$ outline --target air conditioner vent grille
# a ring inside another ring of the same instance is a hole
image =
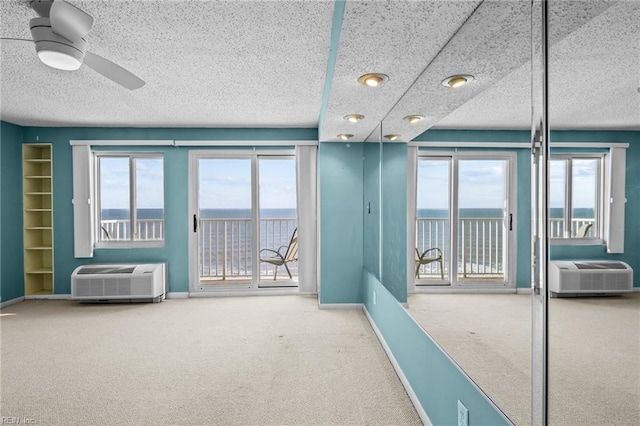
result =
[[[86,266],[79,269],[77,273],[80,275],[92,274],[90,275],[99,274],[132,274],[136,266],[134,265],[132,266],[111,266],[107,267],[103,266]]]
[[[619,262],[595,262],[574,262],[576,267],[579,269],[619,269],[626,270],[627,266],[623,263]]]

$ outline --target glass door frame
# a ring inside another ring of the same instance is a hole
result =
[[[448,289],[515,289],[516,285],[515,279],[517,266],[516,256],[511,253],[517,245],[517,193],[516,186],[511,182],[516,182],[517,170],[517,153],[513,151],[493,151],[489,148],[482,151],[473,150],[469,151],[440,151],[436,152],[418,151],[417,161],[424,159],[436,160],[440,158],[449,160],[449,226],[450,240],[448,258],[448,283],[437,282],[424,284],[414,283],[415,291],[422,289],[430,290],[439,288]],[[505,276],[503,281],[483,282],[470,281],[462,282],[458,279],[458,267],[457,263],[458,249],[459,218],[458,208],[459,186],[458,172],[460,160],[506,160],[505,181],[505,206],[506,214],[503,221],[507,237],[502,251],[504,260]],[[507,224],[514,224],[509,231]]]
[[[256,149],[217,149],[189,150],[188,171],[189,180],[188,191],[188,221],[189,293],[232,293],[252,291],[283,291],[289,293],[298,291],[298,287],[283,289],[275,289],[271,287],[260,287],[260,263],[259,259],[260,243],[259,210],[259,175],[258,164],[259,157],[272,157],[276,158],[291,157],[295,158],[295,149],[272,150],[268,149],[254,150]],[[252,275],[250,280],[233,283],[224,283],[212,285],[203,285],[200,280],[199,263],[198,225],[199,221],[199,162],[202,159],[251,159],[251,219],[253,224],[251,233],[253,242],[251,248],[252,258],[251,263]]]

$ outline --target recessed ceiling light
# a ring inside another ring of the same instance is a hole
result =
[[[388,76],[384,74],[376,73],[371,73],[362,75],[358,78],[358,82],[364,85],[371,87],[378,87],[388,80]]]
[[[346,141],[353,137],[353,134],[338,134],[337,137],[338,139]]]
[[[392,141],[396,140],[401,136],[397,134],[386,134],[388,135],[384,135],[384,138],[389,140]]]
[[[353,123],[356,123],[364,119],[365,118],[364,115],[358,114],[348,114],[350,115],[345,115],[343,118]]]
[[[455,75],[449,77],[442,81],[443,85],[450,88],[457,88],[461,87],[474,80],[474,77],[471,75]]]
[[[420,115],[410,115],[403,118],[403,119],[409,122],[409,124],[413,124],[425,118],[424,116]]]

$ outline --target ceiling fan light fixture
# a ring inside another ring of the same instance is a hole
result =
[[[472,75],[460,74],[462,75],[454,75],[449,77],[442,81],[442,83],[445,87],[454,88],[458,88],[463,86],[469,83],[475,79]]]
[[[425,117],[421,115],[409,115],[403,118],[403,119],[407,121],[410,124],[414,124],[424,119]]]
[[[356,123],[364,119],[365,118],[364,115],[358,114],[348,114],[343,117],[343,119],[353,123]]]
[[[353,137],[353,134],[339,134],[338,133],[337,138],[344,141],[348,140]]]
[[[369,87],[378,87],[388,80],[388,76],[384,74],[376,73],[369,73],[363,75],[358,78],[359,83]]]
[[[399,134],[386,134],[388,135],[384,135],[384,138],[390,141],[398,140],[396,139],[400,138],[400,136]]]
[[[81,38],[75,41],[71,41],[53,32],[49,18],[38,17],[30,20],[30,27],[35,46],[36,51],[40,60],[45,64],[56,69],[71,71],[76,70],[82,65],[87,45],[86,39]]]
[[[83,53],[69,46],[61,45],[54,43],[47,43],[45,42],[36,44],[36,48],[39,59],[46,65],[57,69],[69,71],[77,70],[82,65]],[[43,44],[47,46],[40,46]]]

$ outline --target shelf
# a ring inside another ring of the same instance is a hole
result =
[[[34,275],[47,274],[53,274],[53,271],[50,269],[40,269],[38,270],[34,270],[26,271],[26,274]]]
[[[45,296],[53,294],[54,273],[53,268],[54,263],[53,258],[53,178],[52,145],[48,143],[28,143],[22,145],[23,153],[22,171],[23,177],[23,223],[24,237],[23,241],[24,257],[24,274],[25,296]]]

